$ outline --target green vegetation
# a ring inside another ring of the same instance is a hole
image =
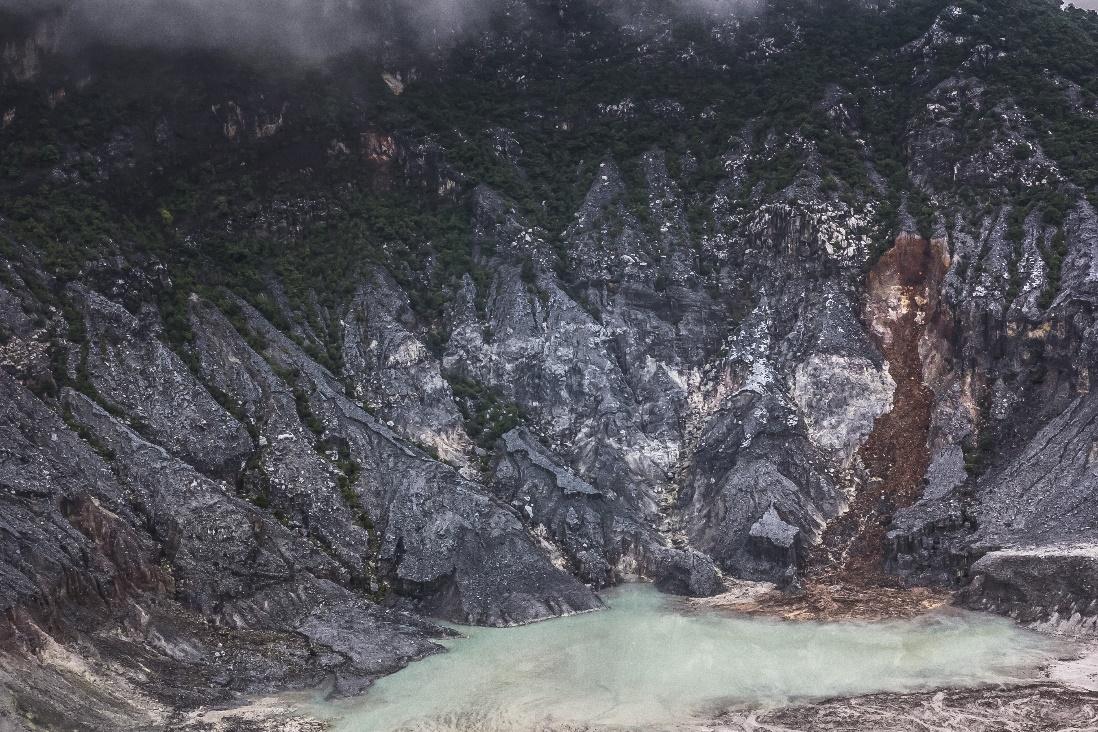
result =
[[[259,508],[266,509],[271,506],[270,479],[263,464],[263,449],[256,449],[249,454],[244,466],[237,477],[237,492],[246,497]]]
[[[260,435],[258,427],[241,406],[241,405],[222,390],[215,385],[203,382],[205,387],[218,403],[223,408],[239,422],[244,425],[253,441],[257,441]]]
[[[317,437],[322,437],[326,431],[322,421],[312,412],[308,396],[304,390],[300,385],[296,384],[293,387],[293,393],[297,414],[303,424]]]
[[[365,563],[366,590],[374,600],[380,602],[388,592],[388,584],[380,578],[379,560],[381,547],[380,536],[373,521],[362,505],[354,486],[361,471],[361,466],[353,460],[348,446],[345,440],[339,440],[337,447],[337,466],[340,471],[337,480],[340,495],[360,526],[367,532],[369,557]]]
[[[479,446],[485,449],[491,449],[496,441],[505,433],[521,424],[524,415],[521,406],[503,399],[497,393],[481,384],[458,375],[447,375],[457,404],[462,413],[468,433]]]
[[[1046,266],[1047,276],[1046,286],[1037,303],[1043,309],[1048,307],[1060,289],[1061,269],[1066,252],[1066,238],[1063,228],[1066,209],[1070,202],[1069,196],[1058,190],[1036,189],[1021,193],[1016,197],[1007,219],[1006,238],[1012,245],[1012,257],[1008,264],[1009,281],[1006,296],[1008,305],[1017,297],[1022,283],[1020,270],[1025,234],[1025,223],[1035,211],[1041,214],[1035,223],[1040,226],[1054,227],[1054,232],[1048,245],[1044,244],[1043,230],[1039,229],[1038,248]]]
[[[1058,226],[1048,247],[1042,250],[1047,268],[1047,281],[1046,286],[1041,295],[1038,304],[1043,310],[1049,306],[1059,292],[1060,288],[1062,264],[1067,252],[1067,243],[1063,228]]]
[[[687,197],[688,229],[697,241],[708,231],[716,188],[726,177],[721,160],[741,135],[750,154],[734,203],[746,210],[796,181],[813,149],[826,193],[849,202],[877,199],[882,247],[904,200],[924,234],[932,228],[935,207],[908,177],[907,124],[925,109],[925,94],[964,63],[974,42],[1009,53],[977,69],[989,88],[980,108],[965,109],[955,127],[960,154],[982,150],[996,139],[992,104],[1010,98],[1026,111],[1043,149],[1084,193],[1098,198],[1098,121],[1074,108],[1068,85],[1087,103],[1098,97],[1098,16],[1036,0],[959,0],[957,15],[942,15],[946,0],[909,0],[878,12],[844,0],[770,0],[767,12],[746,20],[730,45],[688,20],[675,30],[673,41],[706,62],[648,61],[608,25],[563,46],[546,37],[532,66],[517,46],[503,43],[486,50],[456,49],[444,74],[428,73],[397,97],[387,91],[374,61],[361,58],[339,60],[330,71],[252,68],[234,58],[120,50],[98,52],[93,82],[53,106],[35,85],[7,82],[1,89],[19,114],[3,133],[2,212],[13,238],[33,244],[60,286],[106,256],[167,264],[173,287],[151,287],[145,296],[160,305],[167,340],[183,352],[191,339],[185,301],[191,290],[214,297],[240,327],[222,287],[242,295],[285,332],[285,316],[269,301],[269,281],[277,276],[298,313],[342,307],[367,266],[384,265],[408,292],[420,323],[439,340],[443,310],[461,276],[472,275],[482,299],[487,288],[482,259],[493,252],[474,247],[469,193],[482,182],[512,198],[520,214],[545,231],[558,254],[565,254],[559,240],[604,160],[617,161],[626,180],[625,208],[645,227],[649,218],[639,156],[657,147],[665,151],[669,170]],[[230,97],[249,115],[285,100],[290,105],[285,128],[269,139],[228,141],[189,121],[214,115]],[[899,53],[940,17],[945,30],[974,40],[971,44],[937,46],[932,55]],[[326,153],[334,140],[359,151],[368,132],[400,149],[389,162]],[[338,329],[316,323],[324,342],[301,344],[337,375],[342,368]],[[977,184],[961,183],[951,192],[966,204],[1027,205],[1017,200],[996,201]],[[518,143],[515,161],[497,152],[497,128],[510,129]],[[1069,203],[1042,202],[1047,223],[1058,226]],[[1008,155],[1019,164],[1031,163],[1036,151],[1028,144],[1014,144]],[[598,112],[599,106],[629,100],[633,112],[622,118]],[[1062,246],[1042,250],[1056,284]],[[762,38],[781,51],[763,60],[756,52]],[[523,68],[521,85],[496,70]],[[820,105],[824,97],[843,104],[838,115]],[[878,173],[887,193],[873,189],[871,171]],[[264,344],[245,327],[242,331],[258,351]],[[108,147],[122,150],[123,162],[111,162]],[[179,127],[161,144],[158,129]],[[666,112],[669,98],[682,104],[681,112]],[[559,256],[561,273],[568,276],[567,256]],[[532,283],[532,264],[526,263],[523,278]]]
[[[1009,279],[1006,294],[1006,306],[1010,306],[1018,295],[1021,287],[1021,277],[1020,266],[1023,255],[1024,237],[1024,224],[1027,210],[1016,207],[1010,211],[1006,233],[1007,240],[1012,244],[1011,258],[1008,264],[1008,275]]]
[[[76,420],[69,406],[66,404],[62,411],[62,417],[67,426],[98,453],[102,457],[109,462],[115,459],[115,451],[101,441],[95,433]]]
[[[990,467],[990,463],[995,454],[995,440],[988,428],[984,428],[980,432],[978,437],[969,438],[969,441],[962,445],[966,473],[974,478],[978,478]]]

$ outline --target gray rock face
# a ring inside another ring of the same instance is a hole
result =
[[[974,563],[970,570],[974,580],[960,593],[961,602],[972,608],[999,612],[1036,627],[1050,628],[1061,633],[1092,635],[1098,630],[1098,602],[1095,598],[1098,587],[1098,551],[1093,544],[1045,544],[1040,546],[1020,547],[989,552]]]
[[[81,354],[90,382],[102,398],[124,412],[130,420],[173,453],[206,472],[232,475],[253,445],[243,426],[229,415],[197,381],[181,360],[156,337],[157,315],[146,311],[142,320],[132,315],[122,307],[93,292],[85,291],[73,294],[82,303],[88,353]]]
[[[1094,416],[1089,384],[1094,359],[1092,318],[1095,295],[1090,263],[1095,233],[1093,207],[1080,200],[1066,217],[1061,233],[1067,250],[1056,297],[1038,297],[1049,283],[1045,260],[1054,230],[1035,215],[1026,216],[1018,245],[1006,238],[1005,210],[982,219],[974,227],[959,220],[948,225],[954,254],[940,294],[951,315],[936,337],[948,332],[948,339],[920,344],[936,400],[931,439],[932,456],[922,501],[896,515],[889,537],[888,566],[911,581],[947,583],[964,588],[965,604],[1010,613],[1029,622],[1075,623],[1090,612],[1087,592],[1072,579],[1055,580],[1061,571],[1087,574],[1078,557],[1064,558],[1060,547],[1091,543],[1097,523],[1090,507],[1097,480],[1093,470]],[[1032,576],[1042,562],[1047,568],[1048,582],[1040,587]],[[1033,155],[1034,166],[1047,166],[1047,159]],[[1018,175],[1038,175],[1028,168]],[[975,160],[973,166],[995,165]],[[1040,174],[1056,178],[1056,170]]]
[[[497,192],[478,189],[475,226],[489,275],[486,290],[467,280],[445,317],[448,338],[437,354],[394,277],[377,268],[364,275],[346,311],[335,317],[311,298],[293,306],[275,281],[268,296],[286,327],[283,333],[245,302],[226,295],[226,312],[194,295],[187,305],[193,340],[182,347],[195,372],[162,342],[155,312],[132,313],[88,287],[71,293],[83,312],[87,341],[72,348],[96,398],[66,389],[55,407],[68,418],[67,439],[98,450],[113,491],[128,496],[123,520],[170,579],[145,592],[236,633],[291,633],[318,653],[287,686],[330,672],[346,692],[434,649],[420,614],[490,625],[514,624],[601,607],[592,589],[640,576],[679,594],[710,595],[722,590],[722,575],[787,581],[846,502],[848,473],[859,469],[853,455],[891,404],[892,382],[861,321],[853,278],[867,257],[861,234],[835,227],[845,210],[817,198],[806,206],[768,205],[748,220],[722,219],[712,265],[702,263],[685,225],[684,200],[661,151],[641,159],[641,179],[628,184],[613,162],[603,165],[565,237],[574,273],[567,280],[553,269],[543,232],[523,221]],[[496,444],[472,439],[476,394],[514,406],[522,426],[500,432]],[[341,346],[343,372],[333,375],[305,351],[336,338]],[[252,685],[281,683],[273,661],[257,663]],[[648,223],[636,217],[623,197],[639,184]],[[182,649],[176,664],[195,662]]]
[[[682,497],[686,529],[693,543],[733,573],[753,579],[779,580],[796,570],[796,558],[817,542],[828,521],[844,510],[851,456],[873,427],[873,420],[890,409],[892,384],[880,356],[855,314],[853,295],[837,282],[819,282],[820,267],[852,268],[860,260],[856,245],[849,252],[821,234],[827,216],[778,207],[761,212],[749,225],[749,242],[762,251],[742,264],[760,298],[757,305],[727,338],[725,355],[709,367],[704,379],[704,409],[700,412],[695,453]],[[779,551],[750,537],[750,528],[772,509],[799,532],[797,551]]]
[[[788,549],[792,547],[799,531],[796,527],[790,525],[782,520],[775,509],[771,507],[762,517],[752,525],[749,531],[749,537],[768,542],[776,548]]]
[[[831,354],[813,354],[798,366],[795,372],[792,396],[800,410],[806,416],[809,438],[816,446],[826,450],[836,450],[849,457],[872,431],[874,420],[892,409],[892,395],[895,385],[890,375],[867,358],[853,358]]]
[[[260,435],[267,440],[258,464],[274,506],[284,507],[289,518],[322,541],[349,570],[375,589],[378,582],[391,581],[422,604],[424,609],[452,620],[493,625],[519,623],[599,607],[597,598],[573,578],[551,565],[513,514],[456,471],[400,440],[397,435],[344,395],[342,385],[246,304],[240,303],[250,329],[266,343],[265,358],[258,355],[208,307],[196,307],[197,315],[215,321],[206,331],[222,339],[207,349],[211,357],[206,361],[203,341],[197,343],[208,378],[236,400],[259,393],[260,400],[245,407],[262,425]]]
[[[393,422],[393,429],[406,439],[434,449],[442,460],[465,467],[470,463],[473,446],[466,432],[450,386],[442,376],[439,362],[415,333],[415,321],[407,297],[388,273],[381,270],[374,273],[356,295],[343,321],[343,358],[346,374],[353,386],[353,394],[383,420]]]
[[[126,524],[138,523],[104,461],[52,412],[11,377],[0,373],[0,388],[3,394],[4,463],[0,464],[5,535],[11,537],[3,544],[3,604],[11,612],[30,604],[47,607],[57,606],[54,612],[62,613],[67,598],[85,595],[92,606],[103,610],[118,595],[131,589],[166,587],[171,581],[156,565],[154,544]]]
[[[313,546],[305,542],[255,506],[235,496],[231,486],[211,480],[118,422],[83,394],[66,389],[61,400],[73,423],[97,435],[102,450],[109,451],[115,476],[131,502],[160,541],[174,573],[176,598],[206,615],[216,616],[234,599],[249,595],[256,587],[269,582],[290,582],[299,572],[342,579],[339,566]],[[249,628],[248,624],[222,615],[226,623]]]
[[[5,374],[0,374],[4,411],[4,444],[21,448],[19,461],[4,460],[0,477],[4,507],[3,601],[8,618],[3,654],[35,650],[43,661],[22,676],[9,677],[8,692],[17,706],[36,709],[43,720],[77,718],[90,680],[116,699],[105,704],[98,725],[110,727],[119,723],[110,717],[119,705],[132,718],[163,725],[173,706],[229,701],[235,694],[314,685],[332,674],[353,689],[439,648],[428,639],[443,632],[420,619],[383,610],[341,585],[317,578],[326,574],[339,577],[338,567],[305,538],[290,531],[156,445],[150,444],[82,395],[68,391],[61,396],[68,425]],[[85,650],[111,663],[91,669],[63,645],[79,636]],[[349,633],[366,635],[374,645],[367,648],[339,638]],[[98,453],[75,435],[95,431]],[[34,697],[44,687],[54,691],[43,698]]]
[[[192,303],[193,326],[198,334],[194,345],[203,379],[238,405],[237,409],[250,420],[258,434],[258,449],[251,455],[240,479],[242,488],[259,504],[267,504],[289,524],[316,539],[359,585],[368,585],[371,580],[370,534],[339,488],[341,476],[346,480],[335,445],[321,445],[319,435],[302,421],[314,416],[308,409],[307,384],[291,361],[267,361],[251,349],[242,336],[217,310],[202,302]],[[266,339],[267,333],[252,326],[251,333]],[[273,367],[284,371],[291,383],[282,380]],[[255,313],[256,322],[263,320]]]
[[[560,562],[586,581],[598,587],[614,584],[629,576],[639,574],[654,578],[659,585],[674,591],[700,596],[713,595],[722,588],[720,575],[710,559],[695,551],[672,548],[664,537],[619,496],[607,490],[597,489],[567,469],[526,430],[512,430],[501,438],[498,462],[494,470],[494,487],[498,495],[520,511],[537,536],[542,534],[560,556]]]
[[[844,500],[837,473],[888,403],[888,376],[856,316],[851,295],[830,281],[789,298],[819,266],[807,251],[794,254],[789,270],[746,268],[765,298],[743,322],[728,319],[728,306],[707,287],[684,231],[682,203],[660,153],[645,156],[643,185],[658,236],[652,241],[619,198],[624,182],[608,162],[571,231],[580,281],[563,281],[539,253],[541,233],[507,211],[504,198],[482,189],[481,237],[495,245],[485,300],[469,280],[447,316],[449,340],[435,356],[395,279],[378,269],[363,279],[346,313],[335,319],[313,302],[305,316],[272,285],[271,297],[291,339],[245,302],[227,297],[231,318],[195,295],[187,305],[193,340],[184,346],[186,362],[163,343],[155,311],[133,314],[88,287],[71,291],[83,317],[86,342],[71,345],[70,373],[86,375],[88,395],[65,388],[55,404],[35,408],[66,417],[58,429],[98,466],[111,513],[128,532],[127,576],[145,577],[132,602],[146,613],[152,602],[168,602],[179,623],[151,620],[164,665],[196,674],[194,684],[224,693],[307,684],[334,673],[339,691],[350,691],[435,649],[422,613],[464,622],[505,625],[600,608],[592,589],[635,577],[649,578],[668,591],[706,596],[722,590],[722,572],[767,579],[786,578]],[[517,408],[524,425],[502,433],[496,445],[473,443],[467,405],[459,406],[452,383],[456,379]],[[784,209],[777,224],[770,213],[750,240],[789,253],[798,249],[788,237],[808,237],[827,253],[815,219],[786,223]],[[183,641],[199,617],[242,640],[207,670],[210,647]],[[39,602],[36,587],[61,583],[69,560],[58,557],[55,569],[26,570],[8,606]],[[342,345],[343,373],[331,374],[298,344],[321,344],[335,334]],[[248,638],[293,636],[284,657],[265,655]],[[87,523],[99,522],[91,500],[71,504]],[[152,700],[178,692],[144,685]],[[713,277],[741,277],[730,267]],[[307,647],[310,661],[290,660]]]
[[[992,545],[1010,545],[1022,542],[1040,545],[1087,540],[1098,526],[1098,508],[1091,499],[1098,486],[1098,400],[1089,394],[1078,398],[1037,433],[1013,460],[980,485],[980,503],[975,516],[979,526],[977,534],[981,543]]]
[[[770,560],[781,565],[796,567],[800,558],[798,554],[798,538],[801,532],[798,528],[783,521],[772,505],[762,517],[751,526],[748,532],[748,544],[752,555]],[[799,549],[804,552],[803,541]]]

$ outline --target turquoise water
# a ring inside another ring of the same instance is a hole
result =
[[[1053,654],[1052,641],[996,617],[950,611],[912,620],[871,623],[795,623],[711,613],[683,613],[679,603],[646,585],[630,585],[605,594],[610,610],[508,629],[461,628],[466,637],[447,642],[450,652],[430,657],[376,683],[363,697],[325,706],[324,713],[339,715],[335,729],[345,732],[442,731],[513,732],[580,725],[620,726],[630,729],[655,729],[733,704],[767,705],[800,698],[970,685],[1020,678]]]

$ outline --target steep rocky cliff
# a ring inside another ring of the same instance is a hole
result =
[[[0,715],[18,728],[186,727],[195,707],[329,681],[343,694],[439,649],[440,620],[504,626],[601,608],[597,589],[640,576],[670,592],[708,597],[738,579],[773,581],[793,594],[807,585],[948,586],[965,604],[1093,633],[1098,525],[1098,402],[1089,393],[1098,296],[1098,19],[1035,0],[905,4],[767,3],[748,13],[640,2],[624,16],[605,3],[513,2],[477,35],[434,50],[375,48],[292,70],[211,50],[67,46],[55,12],[10,23],[1,55],[0,308]]]

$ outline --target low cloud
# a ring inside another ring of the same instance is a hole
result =
[[[377,48],[386,42],[411,43],[423,48],[444,47],[456,39],[484,28],[492,12],[530,10],[536,6],[549,9],[546,0],[0,0],[0,9],[18,12],[63,11],[65,40],[72,43],[103,42],[127,45],[149,45],[166,48],[215,48],[247,53],[257,52],[289,56],[306,61],[317,61],[355,49]],[[658,6],[666,9],[729,13],[746,0],[591,0],[591,5],[627,24],[629,18]]]
[[[372,47],[387,40],[396,28],[402,29],[415,43],[442,44],[478,25],[503,0],[0,0],[0,9],[23,13],[57,10],[63,12],[65,40],[72,42],[100,41],[128,45],[150,45],[167,48],[219,48],[247,52],[268,52],[291,55],[303,60],[319,60],[351,50]]]

